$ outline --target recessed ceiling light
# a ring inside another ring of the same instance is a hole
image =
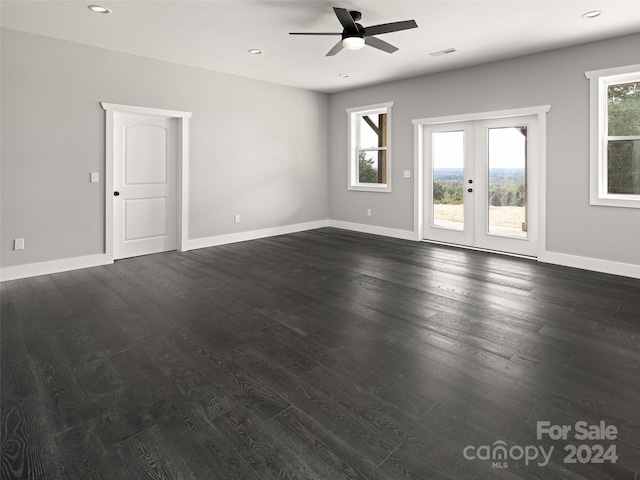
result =
[[[250,53],[256,55],[260,54],[263,52],[259,49],[251,49],[247,51]]]
[[[604,13],[600,10],[593,10],[595,11],[590,11],[582,15],[582,18],[589,19],[598,17]]]
[[[349,76],[349,74],[343,73],[342,73],[338,75],[339,77],[344,78],[348,78]]]
[[[105,7],[98,5],[91,5],[87,8],[95,13],[107,14],[111,14],[111,10]]]

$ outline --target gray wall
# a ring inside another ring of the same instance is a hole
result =
[[[191,111],[190,239],[194,239],[330,218],[403,230],[413,230],[413,179],[402,179],[402,170],[413,170],[413,119],[548,104],[547,195],[547,247],[549,251],[640,265],[640,210],[589,206],[588,84],[584,71],[638,63],[639,34],[469,68],[335,94],[329,96],[4,29],[1,41],[1,212],[0,265],[9,266],[103,253],[104,183],[90,184],[89,171],[104,172],[104,115],[100,101]],[[393,192],[387,195],[346,190],[347,108],[393,101]],[[25,251],[11,251],[13,238],[25,237]],[[241,214],[242,224],[233,224],[233,214]],[[373,217],[366,217],[366,208],[373,209]]]
[[[97,171],[104,175],[104,113],[98,102],[128,104],[193,112],[191,127],[189,239],[193,239],[319,220],[328,219],[327,151],[328,99],[326,95],[154,60],[11,30],[3,29],[1,40],[1,249],[0,254],[2,267],[102,253],[104,248],[104,183],[89,184],[89,172]],[[25,238],[26,250],[12,252],[12,241],[16,237]],[[241,214],[241,224],[233,224],[234,214]]]
[[[640,63],[638,34],[463,69],[334,94],[330,98],[330,164],[329,193],[330,219],[413,231],[414,207],[413,179],[402,179],[402,170],[413,170],[414,152],[412,119],[551,104],[551,110],[547,118],[547,251],[640,265],[640,209],[589,206],[589,86],[584,71]],[[391,194],[347,191],[347,108],[370,105],[394,100],[392,115],[393,189]],[[373,217],[366,217],[366,208],[373,209]]]

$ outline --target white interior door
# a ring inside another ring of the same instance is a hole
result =
[[[538,206],[537,115],[508,118],[424,126],[424,223],[423,235],[425,239],[529,256],[537,256]]]
[[[175,119],[148,115],[114,112],[114,163],[113,168],[114,258],[116,259],[174,250],[177,246],[177,160],[178,156],[177,123]]]

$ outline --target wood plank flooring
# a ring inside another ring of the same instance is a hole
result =
[[[391,239],[328,228],[182,253],[172,252],[118,261],[113,265],[1,283],[1,479],[390,479],[540,479],[639,480],[640,465],[640,281],[491,254]],[[616,439],[577,440],[575,424],[599,425],[603,421],[617,429]],[[538,421],[573,427],[567,439],[537,438]],[[615,448],[617,460],[597,463],[597,444]],[[548,463],[518,455],[525,451],[553,450]],[[575,463],[565,463],[567,445],[581,446]],[[507,448],[507,457],[490,457],[500,444]]]

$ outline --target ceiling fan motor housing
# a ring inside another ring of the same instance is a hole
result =
[[[352,30],[345,29],[342,34],[342,44],[345,49],[350,50],[358,50],[364,47],[365,42],[365,38],[364,29],[361,25],[356,23],[357,30],[350,29]]]
[[[349,38],[364,38],[365,34],[364,33],[364,29],[361,24],[356,24],[357,30],[352,30],[344,29],[342,33],[342,39]]]
[[[348,41],[344,42],[345,39],[364,39],[365,35],[364,32],[364,28],[361,24],[357,23],[362,17],[361,12],[357,11],[348,11],[349,14],[353,20],[356,30],[345,28],[342,33],[343,46],[348,49],[358,49],[362,48],[363,44],[362,40],[358,40]]]
[[[349,11],[349,14],[355,22],[357,22],[361,20],[362,16],[361,12],[357,11]]]

